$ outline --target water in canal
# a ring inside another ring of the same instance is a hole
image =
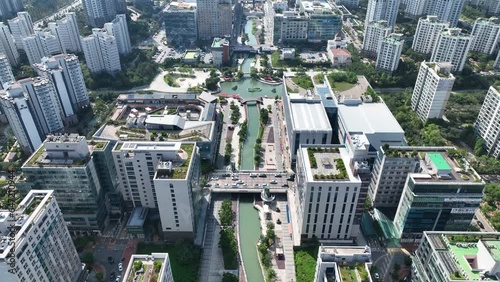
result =
[[[248,36],[249,40],[248,39],[247,45],[253,46],[258,44],[257,41],[257,40],[254,34],[252,34],[253,22],[254,24],[255,19],[250,19],[246,22],[245,27],[245,32]]]
[[[241,97],[247,99],[266,97],[273,98],[277,95],[281,97],[283,89],[282,85],[275,86],[265,84],[250,78],[246,78],[239,81],[233,82],[221,82],[221,93],[228,94],[230,98],[231,94],[237,94]],[[259,92],[251,92],[247,91],[251,88],[259,88],[262,90]],[[233,90],[236,85],[238,87]]]
[[[256,102],[248,102],[246,107],[247,111],[247,125],[248,131],[246,141],[243,143],[241,153],[241,165],[240,170],[254,170],[254,149],[258,135],[259,126],[260,120],[260,115],[258,107]]]
[[[249,195],[245,195],[240,198],[239,209],[239,226],[241,253],[247,277],[247,282],[264,282],[264,280],[258,259],[256,245],[261,234],[260,227],[260,221],[258,211],[253,206],[253,196]]]

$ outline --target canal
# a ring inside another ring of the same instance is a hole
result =
[[[240,198],[239,215],[239,225],[241,253],[247,277],[247,282],[265,282],[258,259],[257,250],[256,245],[259,239],[261,233],[260,228],[260,221],[258,212],[253,205],[253,195],[244,195],[242,194]]]
[[[253,27],[253,23],[257,20],[253,19],[248,19],[245,25],[245,33],[247,34],[249,39],[247,45],[251,46],[258,45],[257,40],[255,36],[252,32]]]
[[[242,145],[241,156],[241,163],[240,170],[254,170],[254,149],[258,135],[260,120],[260,115],[257,103],[255,102],[248,102],[246,107],[247,113],[247,126],[248,130],[246,140]]]

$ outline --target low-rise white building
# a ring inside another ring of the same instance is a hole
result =
[[[335,281],[342,282],[341,268],[345,267],[353,266],[353,264],[360,264],[358,271],[362,279],[367,279],[363,277],[362,273],[369,275],[371,263],[371,251],[369,246],[320,246],[319,249],[316,267],[314,282]]]
[[[162,282],[174,282],[170,261],[168,253],[153,253],[150,255],[143,255],[133,254],[130,259],[129,263],[126,269],[123,277],[123,281],[142,281],[146,276],[153,277],[157,278],[149,281]],[[136,265],[142,266],[137,270],[133,267]]]

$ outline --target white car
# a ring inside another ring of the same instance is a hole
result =
[[[212,177],[211,180],[214,181],[219,180],[219,177]]]
[[[124,264],[120,263],[118,264],[118,268],[120,272],[123,271],[123,265]]]
[[[240,180],[239,180],[235,183],[240,184],[244,184],[244,181]]]
[[[271,180],[270,183],[272,184],[276,184],[279,183],[275,180]]]
[[[122,281],[121,280],[121,276],[117,276],[115,281],[118,282]]]

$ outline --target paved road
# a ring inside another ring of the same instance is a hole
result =
[[[484,228],[480,228],[481,231],[484,232],[495,232],[495,229],[493,228],[485,217],[479,209],[478,208],[475,214],[477,221],[479,221],[483,224]]]
[[[94,260],[99,263],[105,268],[104,275],[105,280],[103,281],[108,281],[112,272],[114,272],[115,276],[122,275],[118,269],[118,265],[121,261],[123,252],[126,246],[126,240],[116,240],[113,244],[113,238],[105,238],[99,239],[94,249]],[[114,260],[114,264],[110,264],[107,258],[111,256]],[[123,268],[125,271],[126,265],[124,264]]]

